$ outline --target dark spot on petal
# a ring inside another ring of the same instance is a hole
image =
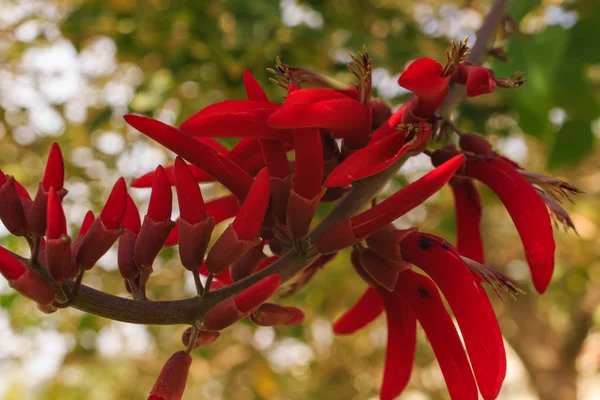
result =
[[[445,250],[450,250],[450,249],[449,245],[445,242],[442,242],[441,244],[441,248]]]
[[[425,288],[420,287],[418,288],[419,296],[422,298],[427,298],[429,297],[429,293],[428,292]]]
[[[421,235],[419,239],[418,245],[420,249],[425,250],[423,251],[430,249],[432,246],[434,242],[434,241],[426,236],[422,235]]]

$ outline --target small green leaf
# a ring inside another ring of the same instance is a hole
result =
[[[590,121],[582,120],[573,120],[565,123],[557,134],[548,162],[549,168],[554,169],[574,163],[580,160],[587,155],[593,150],[594,140],[594,136],[591,127]]]

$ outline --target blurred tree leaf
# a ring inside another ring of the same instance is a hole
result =
[[[518,1],[513,1],[511,7],[509,11],[509,16],[517,22],[519,21],[533,9],[539,6],[541,2],[540,0],[520,0]]]
[[[553,169],[574,163],[580,160],[585,156],[591,153],[593,149],[594,137],[591,127],[590,121],[582,120],[572,120],[565,123],[557,134],[548,162],[548,166]]]

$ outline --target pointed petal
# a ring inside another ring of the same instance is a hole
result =
[[[170,220],[172,205],[172,192],[168,178],[162,166],[159,165],[156,170],[156,178],[153,184],[147,214],[154,222],[161,222]]]
[[[46,235],[47,239],[57,239],[67,234],[66,220],[61,201],[53,186],[50,186],[47,207],[47,214]]]
[[[512,219],[522,240],[526,256],[532,275],[534,285],[539,293],[543,293],[550,282],[554,268],[554,257],[555,245],[553,237],[551,220],[544,202],[530,183],[512,166],[500,158],[486,159],[474,159],[467,160],[465,171],[465,175],[476,179],[484,183],[492,189],[504,204]]]
[[[182,219],[191,224],[197,223],[206,219],[205,207],[201,191],[199,186],[187,165],[182,158],[177,157],[175,164],[175,169],[176,175],[175,179],[178,203],[180,210],[180,215]]]
[[[56,191],[58,191],[63,188],[64,182],[64,163],[62,154],[60,148],[56,142],[54,142],[51,147],[49,153],[45,171],[42,181],[42,188],[46,191],[48,191],[50,187],[54,187]]]
[[[263,101],[228,100],[213,104],[203,109],[189,118],[180,125],[181,131],[190,136],[229,137],[250,137],[283,140],[290,139],[290,133],[272,128],[267,123],[267,118],[276,110],[281,107],[279,104]]]
[[[99,216],[104,225],[108,229],[115,229],[120,226],[125,213],[127,198],[127,190],[125,181],[123,178],[119,178],[115,184]]]
[[[321,193],[323,172],[323,152],[319,150],[322,148],[321,139],[321,135],[318,129],[300,129],[294,131],[294,136],[295,158],[296,165],[294,177],[294,191],[306,199],[311,199]]]
[[[26,272],[27,268],[25,264],[13,256],[10,251],[1,246],[0,247],[0,272],[6,279],[10,281],[15,280],[22,276]]]
[[[124,216],[122,223],[123,228],[131,231],[136,234],[139,233],[141,226],[141,222],[140,215],[138,209],[130,195],[127,195],[127,199],[126,208]]]
[[[481,210],[481,205],[478,192],[474,182],[470,179],[454,179],[449,182],[453,192],[456,218],[457,248],[460,254],[476,261],[480,263],[484,263],[484,256],[482,239],[480,230]]]
[[[270,195],[270,179],[267,168],[264,168],[256,177],[248,194],[241,206],[235,219],[232,224],[233,229],[241,240],[251,240],[257,237],[265,215],[269,203]]]
[[[452,400],[476,400],[478,396],[478,390],[462,344],[453,323],[444,306],[443,302],[435,285],[430,279],[410,270],[401,273],[397,288],[397,294],[406,301],[415,314],[425,333],[433,349],[445,379]]]
[[[281,277],[276,274],[274,275],[270,275],[244,291],[238,295],[234,297],[235,304],[242,313],[247,314],[251,312],[275,293],[281,282]]]
[[[396,192],[396,193],[367,211],[357,215],[351,219],[354,235],[358,238],[362,238],[382,227],[390,223],[402,215],[416,207],[445,185],[463,163],[464,159],[464,155],[458,155],[448,161],[427,174],[423,177]]]
[[[252,183],[252,177],[239,168],[228,168],[226,165],[232,161],[221,155],[205,144],[187,136],[177,129],[154,119],[137,115],[129,114],[124,117],[127,123],[141,132],[205,171],[221,183],[239,198],[244,198]]]
[[[387,319],[388,338],[386,350],[384,373],[380,395],[380,400],[391,400],[396,398],[406,387],[410,379],[415,356],[416,344],[417,319],[407,302],[395,294],[387,293],[383,293]]]
[[[406,102],[396,111],[378,128],[372,132],[371,136],[370,143],[374,143],[380,140],[389,135],[394,134],[397,130],[397,126],[402,123],[402,119],[409,102]]]
[[[400,76],[397,83],[402,87],[414,93],[418,96],[424,98],[436,97],[442,92],[447,89],[450,77],[442,77],[443,70],[443,66],[436,61],[429,58],[420,58],[413,61]]]
[[[351,334],[367,325],[378,317],[384,311],[384,304],[382,299],[376,289],[369,287],[353,306],[334,322],[333,327],[334,334],[342,335]]]
[[[384,170],[394,163],[409,150],[409,146],[406,142],[406,131],[396,131],[396,133],[390,135],[353,153],[333,170],[326,180],[324,186],[329,187],[342,186],[353,182],[376,174]]]
[[[462,334],[480,391],[486,400],[495,399],[499,391],[505,372],[501,367],[506,364],[505,350],[500,330],[489,301],[483,300],[479,284],[456,250],[449,245],[446,241],[433,235],[415,232],[406,237],[401,244],[402,258],[415,265],[427,273],[435,282],[446,298],[456,318]]]
[[[243,75],[243,80],[246,93],[248,100],[255,101],[268,101],[268,97],[264,90],[258,82],[254,77],[249,70],[245,69]]]
[[[468,67],[468,74],[466,82],[466,88],[467,96],[472,97],[492,92],[496,87],[496,83],[492,72],[486,68],[482,67],[474,66]]]

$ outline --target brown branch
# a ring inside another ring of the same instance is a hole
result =
[[[237,294],[266,277],[276,273],[281,275],[282,281],[286,281],[299,273],[317,257],[305,258],[290,252],[264,269],[224,288],[209,293],[205,296],[175,301],[138,301],[110,295],[82,285],[72,306],[82,311],[115,320],[139,324],[159,325],[192,324],[202,318],[205,312],[219,302]],[[339,220],[354,214],[369,202],[397,172],[407,158],[402,158],[383,172],[354,184],[351,190],[321,222],[310,235],[310,239],[314,241],[329,226]],[[481,64],[497,27],[505,16],[510,0],[496,0],[477,35],[477,40],[469,58],[473,64]],[[455,85],[438,111],[440,115],[447,117],[458,104],[464,94],[462,86]]]

